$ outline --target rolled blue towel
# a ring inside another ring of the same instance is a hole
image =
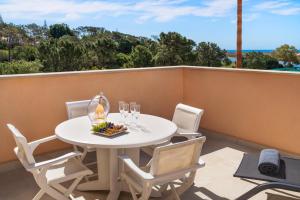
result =
[[[280,155],[278,150],[272,149],[265,149],[261,151],[258,164],[258,170],[263,174],[271,175],[274,174],[278,174],[280,170]]]

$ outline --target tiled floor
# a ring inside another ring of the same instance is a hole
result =
[[[227,140],[208,138],[203,151],[202,159],[206,162],[206,166],[198,171],[195,183],[186,193],[182,195],[181,199],[190,200],[232,200],[257,185],[260,181],[248,181],[239,179],[232,176],[238,166],[244,152],[258,152],[258,150],[236,144]],[[29,200],[33,198],[38,189],[30,173],[27,172],[23,169],[18,169],[7,172],[0,173],[0,200]],[[267,190],[251,198],[257,200],[295,200],[300,199],[300,194],[287,191],[277,190]],[[81,200],[104,200],[107,193],[103,192],[98,192],[86,193],[76,192],[76,199]],[[120,199],[131,199],[130,195],[122,192]],[[45,196],[42,200],[50,200],[50,197]]]

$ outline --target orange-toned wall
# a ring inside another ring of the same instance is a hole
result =
[[[136,101],[142,104],[142,112],[171,118],[175,106],[178,102],[182,102],[205,109],[205,113],[201,122],[201,127],[203,128],[257,143],[281,149],[288,152],[300,154],[300,74],[292,73],[279,73],[245,70],[230,70],[211,68],[175,67],[173,68],[153,68],[147,69],[65,73],[58,73],[42,75],[35,75],[0,77],[0,163],[16,159],[12,150],[15,145],[11,135],[5,125],[9,122],[17,126],[29,140],[38,139],[52,134],[56,125],[67,119],[64,102],[91,98],[102,90],[111,102],[113,112],[117,111],[117,100]],[[39,153],[52,151],[66,147],[66,145],[56,141],[39,149]]]
[[[207,68],[185,68],[183,73],[184,81],[183,89],[184,93],[184,102],[205,109],[205,113],[201,123],[201,127],[210,130],[225,134],[260,144],[277,148],[292,153],[300,154],[300,74],[263,72],[247,70],[231,70]]]
[[[13,153],[14,141],[6,126],[7,123],[12,123],[23,132],[29,141],[45,137],[53,134],[56,126],[61,122],[67,119],[65,104],[66,101],[89,99],[101,91],[108,97],[112,106],[111,111],[117,111],[117,103],[119,100],[140,102],[142,111],[143,112],[170,118],[177,103],[183,99],[183,91],[182,68],[162,69],[158,69],[128,70],[124,70],[82,73],[62,73],[47,75],[37,75],[5,77],[0,77],[0,163],[17,159]],[[55,150],[65,148],[65,144],[56,141],[43,146],[39,149],[38,153],[54,151]]]

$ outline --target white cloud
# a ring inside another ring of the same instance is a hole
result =
[[[291,2],[284,0],[275,0],[273,1],[268,1],[258,4],[255,6],[254,7],[255,9],[260,10],[265,10],[274,9],[281,8],[285,6],[287,6],[291,4]]]
[[[295,15],[300,14],[300,5],[293,2],[294,1],[288,0],[274,0],[270,1],[267,1],[254,6],[254,10],[259,11],[266,11],[273,14],[289,16],[287,15]]]
[[[152,20],[159,22],[164,22],[169,21],[181,16],[185,16],[189,15],[203,17],[221,17],[229,15],[236,6],[236,0],[202,0],[202,3],[198,3],[198,5],[188,5],[187,0],[143,0],[139,1],[133,0],[114,0],[110,1],[102,0],[94,1],[96,0],[53,0],[49,1],[43,0],[8,0],[0,4],[0,13],[7,18],[12,19],[49,19],[70,21],[73,20],[77,20],[81,18],[98,16],[117,16],[129,14],[137,16],[137,22],[141,23],[145,21]]]
[[[280,15],[284,15],[288,16],[289,15],[295,15],[300,14],[300,7],[294,7],[296,8],[292,8],[280,9],[271,11],[272,13]]]

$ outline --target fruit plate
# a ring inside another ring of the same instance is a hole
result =
[[[128,133],[127,130],[128,129],[121,129],[118,131],[114,132],[110,134],[108,134],[105,132],[94,132],[94,134],[101,136],[112,138],[118,136],[123,135]]]
[[[92,130],[94,134],[103,136],[108,137],[112,137],[127,133],[127,127],[126,127],[122,125],[116,125],[110,122],[103,122],[92,126]]]

